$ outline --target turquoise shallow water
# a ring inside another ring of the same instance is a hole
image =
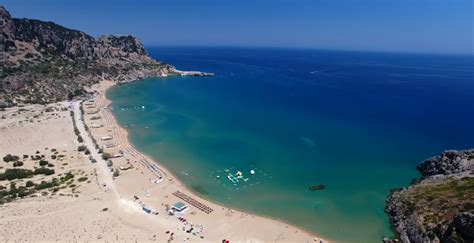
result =
[[[379,242],[382,237],[392,235],[384,209],[384,201],[390,189],[406,185],[418,175],[415,169],[417,163],[448,148],[461,149],[474,146],[474,103],[471,96],[474,91],[472,57],[381,54],[298,50],[214,48],[149,48],[155,58],[171,63],[184,70],[198,70],[216,72],[215,77],[172,77],[161,79],[150,79],[114,87],[107,94],[112,101],[113,112],[120,124],[127,127],[132,141],[139,149],[155,158],[171,170],[192,189],[204,197],[221,203],[283,220],[342,242]],[[233,173],[239,170],[245,175],[235,185],[228,180],[226,169]],[[308,186],[317,184],[327,185],[323,191],[309,191]],[[249,173],[252,168],[257,172],[254,176]]]

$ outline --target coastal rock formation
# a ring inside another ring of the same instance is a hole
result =
[[[463,212],[457,215],[450,226],[449,233],[451,235],[456,232],[468,239],[472,242],[474,241],[474,213],[470,212]]]
[[[472,160],[474,154],[474,150],[458,151],[453,150],[449,150],[442,153],[441,155],[433,157],[424,161],[417,166],[417,168],[421,173],[423,177],[427,177],[440,174],[443,175],[449,175],[464,172],[474,171],[474,160]]]
[[[474,160],[474,149],[459,151],[450,150],[424,161],[417,166],[422,175],[422,179],[416,180],[407,188],[393,190],[387,199],[386,211],[389,215],[390,221],[400,240],[405,243],[414,242],[474,242],[474,172],[473,168]],[[393,240],[386,240],[387,243]]]
[[[96,83],[104,79],[108,79],[118,82],[125,82],[152,77],[172,75],[186,75],[203,76],[212,75],[211,73],[178,71],[172,66],[155,60],[149,57],[143,45],[137,38],[130,36],[103,36],[95,38],[83,32],[66,28],[55,23],[36,20],[12,18],[10,14],[4,7],[0,5],[0,47],[1,51],[0,94],[0,107],[11,106],[20,103],[48,103],[66,99],[84,93],[83,87]]]

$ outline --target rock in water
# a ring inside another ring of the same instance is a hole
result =
[[[314,185],[309,187],[309,189],[310,191],[321,190],[325,189],[325,185],[320,184],[322,185]]]

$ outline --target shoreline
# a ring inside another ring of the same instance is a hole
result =
[[[249,216],[253,219],[263,220],[264,222],[273,226],[279,226],[288,229],[286,233],[293,232],[302,235],[307,241],[320,242],[330,242],[324,238],[324,240],[318,235],[303,228],[291,224],[283,220],[274,218],[264,215],[260,215],[256,213],[230,207],[200,196],[196,192],[189,188],[171,171],[167,169],[164,165],[153,159],[148,155],[139,151],[130,141],[128,130],[119,124],[110,109],[111,101],[107,98],[106,94],[109,89],[117,85],[117,83],[105,80],[98,84],[98,88],[91,90],[98,92],[94,94],[93,98],[96,104],[99,103],[99,107],[97,107],[109,124],[107,125],[112,128],[112,133],[121,134],[119,139],[122,145],[130,148],[135,151],[128,151],[131,153],[143,158],[152,164],[156,164],[167,180],[175,182],[178,189],[188,195],[196,199],[203,204],[210,205],[214,208],[222,208],[222,211],[226,211],[236,215],[240,214]],[[226,232],[219,232],[225,236]],[[175,199],[179,201],[180,199],[176,197]],[[105,117],[108,116],[108,121]],[[89,127],[92,124],[88,124]],[[100,164],[102,161],[98,161]]]
[[[181,181],[175,173],[163,166],[159,169],[163,170],[170,175],[175,180],[185,187],[192,195],[203,201],[209,202],[228,209],[232,210],[236,212],[240,212],[255,216],[260,217],[281,223],[297,229],[306,234],[311,235],[317,238],[329,243],[335,241],[330,241],[325,238],[322,238],[316,233],[306,229],[299,226],[294,225],[281,219],[249,211],[242,209],[232,207],[215,201],[211,199],[206,198],[200,195],[191,188],[188,187],[185,183]],[[152,159],[150,155],[140,151],[136,147],[129,139],[129,135],[128,130],[119,124],[116,119],[112,112],[110,113],[113,117],[116,125],[128,132],[127,133],[127,141],[131,147],[132,147],[139,153],[150,160],[158,164],[158,162]],[[115,85],[109,87],[103,92],[105,93],[111,88],[115,86]],[[107,101],[110,102],[109,107],[113,103],[105,96]],[[136,81],[142,81],[141,79]]]

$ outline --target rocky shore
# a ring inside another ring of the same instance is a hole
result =
[[[183,76],[211,76],[215,75],[213,73],[197,71],[184,71],[178,70],[174,68],[174,69],[171,70],[171,74],[172,73],[176,75]]]
[[[396,239],[384,239],[385,242],[395,242],[399,240],[404,243],[415,242],[474,242],[474,149],[459,151],[450,150],[422,162],[417,167],[423,177],[413,181],[409,187],[393,190],[387,199],[386,211],[389,215],[390,221],[397,235]]]
[[[117,36],[111,35],[95,38],[83,32],[66,28],[54,23],[37,20],[12,18],[10,14],[4,7],[0,5],[1,53],[2,64],[0,75],[0,108],[29,103],[38,103],[43,104],[65,100],[84,93],[84,87],[88,87],[103,80],[110,80],[121,83],[153,77],[162,77],[171,75],[188,76],[209,76],[214,74],[195,71],[190,72],[180,71],[168,64],[155,60],[148,55],[143,45],[137,38],[130,36]]]

